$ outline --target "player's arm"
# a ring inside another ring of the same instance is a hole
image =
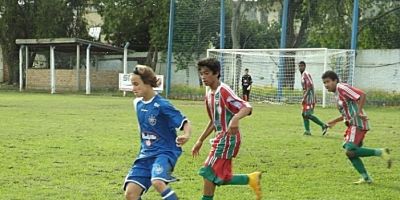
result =
[[[199,137],[192,149],[192,153],[193,157],[195,157],[199,155],[199,152],[202,145],[204,141],[215,129],[215,127],[212,121],[213,120],[210,120],[207,126],[203,132]]]
[[[338,117],[332,120],[327,123],[330,128],[334,126],[339,122],[342,122],[343,120],[343,116],[339,116],[341,117]]]
[[[186,120],[184,123],[183,127],[181,129],[183,132],[183,134],[178,136],[176,140],[176,142],[179,146],[183,145],[190,139],[191,135],[192,127],[190,123],[190,121]]]
[[[232,118],[229,125],[227,133],[230,134],[236,134],[239,130],[239,120],[240,120],[245,117],[251,114],[252,110],[252,107],[249,107],[245,106],[241,108],[238,113],[235,114]]]
[[[363,106],[365,105],[366,99],[366,95],[363,91],[359,90],[359,93],[360,97],[357,102],[359,110],[358,108],[358,113],[356,114],[362,118],[367,118],[366,116],[362,114]]]

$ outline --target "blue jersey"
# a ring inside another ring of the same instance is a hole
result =
[[[156,156],[163,155],[168,156],[172,162],[176,162],[177,158],[181,155],[182,149],[176,145],[176,140],[177,134],[176,129],[183,129],[183,124],[187,121],[186,117],[167,100],[158,95],[148,101],[143,101],[141,97],[134,100],[134,106],[136,110],[139,126],[141,142],[141,148],[137,159],[158,157]]]

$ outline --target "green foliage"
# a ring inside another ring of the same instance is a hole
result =
[[[103,17],[104,21],[102,28],[105,35],[105,39],[118,46],[123,46],[126,42],[130,42],[130,47],[128,48],[138,51],[149,51],[150,47],[154,47],[161,51],[166,49],[166,45],[168,32],[169,1],[147,0],[131,1],[133,0],[95,0],[99,13]]]
[[[200,55],[205,53],[208,48],[210,48],[210,44],[215,43],[218,39],[217,31],[219,30],[219,1],[187,0],[184,1],[178,1],[176,4],[176,8],[174,36],[174,45],[173,47],[174,57],[177,63],[177,70],[187,69],[191,63],[199,59]]]
[[[244,20],[241,22],[240,33],[240,46],[244,49],[266,49],[271,48],[269,49],[275,48],[279,46],[280,35],[279,28],[279,23],[273,21],[271,24],[265,23],[259,23],[256,21],[252,21]]]
[[[16,39],[35,38],[71,37],[87,37],[86,23],[83,17],[86,0],[54,0],[50,1],[44,0],[37,0],[33,1],[29,0],[22,0],[18,1],[12,0],[0,0],[0,28],[0,44],[2,45],[5,64],[10,67],[10,82],[17,82],[18,64],[17,66],[18,56],[18,48],[15,42]]]
[[[0,141],[0,186],[1,199],[29,199],[33,200],[52,199],[123,199],[122,183],[139,150],[139,133],[136,116],[132,106],[132,98],[101,96],[35,94],[23,93],[0,93],[1,122]],[[357,200],[398,199],[400,180],[400,168],[395,166],[388,170],[383,160],[375,157],[362,159],[375,182],[371,185],[353,186],[352,182],[358,180],[359,176],[345,156],[341,147],[344,125],[340,124],[329,130],[327,136],[321,138],[319,126],[311,125],[313,136],[309,137],[302,136],[303,130],[299,106],[278,106],[253,103],[253,114],[240,121],[242,140],[240,152],[233,162],[234,173],[247,173],[257,170],[265,171],[261,181],[264,198],[280,200],[291,199],[350,199]],[[209,120],[203,102],[187,101],[171,102],[189,118],[193,127],[192,137],[187,144],[182,147],[184,151],[175,168],[174,173],[181,180],[170,185],[182,200],[201,199],[203,179],[196,173],[202,165],[211,147],[205,142],[201,150],[199,158],[193,158],[190,154],[191,148]],[[392,149],[399,149],[399,108],[367,108],[373,130],[366,136],[365,143],[366,147],[388,147]],[[248,186],[221,186],[216,189],[215,200],[236,199],[255,199],[254,194]],[[316,108],[316,115],[324,121],[339,116],[338,110],[332,108],[326,109]],[[153,189],[144,195],[144,199],[161,199]],[[391,151],[395,161],[400,159],[400,151]],[[351,188],[351,192],[342,192]]]

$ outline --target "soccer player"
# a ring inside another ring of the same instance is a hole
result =
[[[215,130],[217,134],[212,141],[212,146],[209,155],[199,173],[203,177],[204,181],[203,195],[202,200],[212,200],[213,198],[216,186],[227,185],[248,185],[256,192],[257,199],[261,199],[261,188],[260,186],[261,172],[254,172],[250,174],[232,174],[232,160],[238,153],[241,141],[239,129],[239,120],[251,114],[252,108],[249,103],[244,101],[235,95],[230,88],[219,80],[221,67],[219,61],[213,58],[206,58],[198,61],[198,69],[203,83],[208,86],[205,99],[206,106],[208,114],[210,120],[207,126],[196,142],[192,149],[192,154],[194,157],[198,156],[203,143],[210,134]]]
[[[328,127],[328,126],[317,117],[313,114],[316,101],[316,98],[314,90],[314,86],[312,78],[310,74],[306,70],[305,72],[306,67],[306,63],[304,61],[300,61],[298,65],[299,66],[299,70],[301,74],[301,82],[303,90],[302,107],[302,114],[304,126],[305,130],[304,135],[311,135],[310,124],[310,120],[319,125],[322,129],[322,135],[325,135],[327,131]]]
[[[379,156],[386,160],[389,168],[391,167],[391,160],[389,154],[389,150],[385,148],[381,149],[363,148],[363,140],[369,128],[369,120],[363,108],[366,100],[366,94],[361,90],[344,83],[340,83],[338,76],[334,71],[326,71],[322,76],[323,82],[327,90],[334,93],[337,101],[337,106],[341,115],[341,116],[327,123],[331,128],[338,122],[344,121],[347,128],[345,134],[343,147],[346,151],[347,156],[356,170],[361,174],[362,178],[354,184],[372,183],[372,179],[368,174],[360,157]]]
[[[242,86],[243,100],[248,101],[249,101],[251,88],[252,83],[252,79],[251,75],[248,74],[249,70],[247,67],[244,72],[245,73],[242,77]]]
[[[139,154],[134,162],[132,167],[125,179],[124,186],[126,200],[140,200],[143,193],[147,192],[150,186],[154,186],[164,200],[176,200],[177,196],[173,190],[166,185],[177,180],[171,174],[178,159],[182,152],[181,145],[185,144],[190,137],[191,130],[191,126],[187,118],[169,102],[157,94],[152,87],[156,87],[160,84],[152,69],[146,66],[138,65],[134,70],[131,76],[131,80],[133,87],[133,92],[137,98],[134,101],[135,108],[139,126],[141,146]],[[177,136],[176,129],[183,130],[184,134]]]

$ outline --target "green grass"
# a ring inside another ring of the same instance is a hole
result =
[[[56,95],[8,92],[0,92],[0,199],[123,199],[122,183],[138,151],[138,137],[137,125],[132,106],[132,98],[106,96]],[[363,159],[366,166],[375,181],[372,185],[357,186],[350,184],[360,177],[345,157],[341,148],[343,125],[339,124],[329,132],[328,136],[321,137],[318,128],[313,124],[314,136],[304,138],[300,114],[299,105],[282,106],[254,104],[254,112],[252,116],[244,119],[241,123],[243,141],[239,155],[234,161],[234,171],[238,173],[247,173],[256,170],[264,171],[262,185],[265,199],[324,199],[328,200],[345,199],[398,199],[400,195],[400,169],[397,161],[400,157],[400,114],[399,107],[385,108],[367,108],[373,129],[367,135],[365,145],[369,147],[389,147],[393,150],[394,168],[386,170],[385,163],[379,158],[372,157]],[[193,122],[193,138],[184,148],[184,152],[177,165],[175,174],[182,180],[171,185],[183,200],[197,200],[202,194],[202,180],[197,171],[204,160],[211,145],[205,144],[202,150],[200,158],[193,159],[190,154],[191,147],[206,124],[207,118],[203,103],[191,101],[173,101]],[[224,186],[217,189],[215,200],[255,199],[253,194],[247,186]],[[316,113],[323,121],[338,116],[337,110],[317,108]],[[143,199],[160,199],[153,189]]]

